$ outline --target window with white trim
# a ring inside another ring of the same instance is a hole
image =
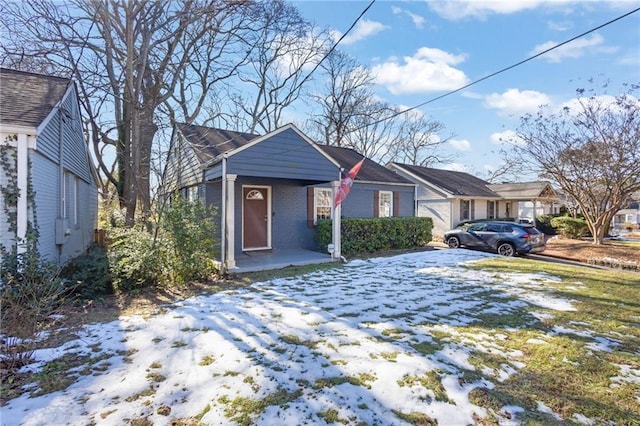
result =
[[[328,188],[314,188],[314,224],[316,224],[319,219],[331,219],[332,209],[332,190]]]
[[[473,219],[472,214],[472,201],[470,200],[461,200],[460,203],[460,220],[468,220]]]
[[[495,219],[496,217],[496,201],[487,201],[487,216],[485,216],[489,219]]]
[[[379,213],[378,217],[393,217],[393,191],[379,191],[379,195],[378,202]]]

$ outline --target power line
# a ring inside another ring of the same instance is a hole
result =
[[[631,11],[609,21],[553,46],[523,60],[494,72],[471,82],[465,85],[426,101],[417,105],[401,111],[379,120],[356,129],[358,130],[375,125],[411,111],[466,89],[483,81],[505,72],[537,58],[551,51],[559,48],[578,39],[629,16],[639,11],[640,11],[640,7]]]
[[[300,89],[302,85],[306,83],[313,73],[318,69],[321,64],[337,47],[340,42],[344,39],[360,20],[364,15],[372,6],[376,0],[372,0],[369,4],[359,15],[352,24],[347,30],[338,40],[325,54],[322,58],[314,67],[305,77],[295,88],[292,92],[293,93]]]

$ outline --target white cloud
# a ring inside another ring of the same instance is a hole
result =
[[[560,21],[549,21],[548,20],[547,25],[550,30],[561,32],[567,31],[573,27],[572,23],[568,21],[558,22]]]
[[[520,115],[528,113],[533,113],[537,111],[541,105],[548,105],[551,101],[549,97],[545,94],[540,92],[528,90],[521,91],[518,89],[509,89],[503,93],[493,93],[486,96],[483,104],[485,107],[498,110],[498,114],[503,116]]]
[[[522,140],[516,132],[512,130],[505,130],[507,131],[494,133],[490,137],[493,144],[500,145],[523,145],[525,140]]]
[[[425,22],[426,22],[424,17],[407,10],[400,8],[396,6],[392,6],[391,9],[393,14],[404,14],[408,16],[412,21],[414,25],[417,29],[423,29]]]
[[[372,70],[378,83],[384,86],[393,94],[400,94],[450,90],[456,89],[468,83],[468,79],[463,71],[452,67],[464,61],[465,55],[454,55],[436,48],[421,47],[412,57],[404,56],[401,61],[396,58],[391,58],[384,63],[374,66]]]
[[[480,19],[485,19],[488,15],[497,14],[509,14],[535,8],[546,2],[537,0],[522,0],[516,1],[508,0],[504,1],[488,0],[459,0],[455,1],[447,0],[437,0],[428,2],[430,8],[439,15],[447,19],[456,20],[468,17],[474,17]]]
[[[379,22],[365,19],[361,19],[356,25],[351,32],[343,39],[341,43],[346,45],[355,43],[377,34],[382,31],[389,29],[390,27]],[[339,39],[343,34],[337,31],[333,31],[332,36],[335,41],[339,40]]]
[[[566,58],[579,58],[583,56],[587,53],[613,53],[619,49],[603,45],[605,39],[598,34],[594,34],[591,38],[587,37],[578,39],[542,55],[542,57],[549,62],[556,63]],[[549,41],[542,44],[535,46],[529,55],[536,55],[554,46],[559,43],[553,41]]]
[[[468,140],[458,139],[450,139],[449,143],[455,150],[462,151],[468,151],[471,149],[471,145],[469,141]]]

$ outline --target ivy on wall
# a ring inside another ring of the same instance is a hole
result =
[[[10,135],[5,138],[4,143],[0,145],[0,169],[4,170],[6,178],[6,184],[0,186],[0,195],[3,201],[3,207],[7,223],[7,229],[9,233],[15,235],[14,243],[8,248],[0,244],[0,252],[4,258],[7,253],[16,254],[19,245],[24,245],[27,251],[37,250],[37,243],[39,235],[35,210],[35,193],[32,182],[31,173],[31,160],[28,161],[27,198],[28,209],[31,213],[27,223],[27,231],[23,242],[17,235],[17,207],[21,189],[19,189],[17,171],[17,150],[10,145],[17,143],[17,135]]]

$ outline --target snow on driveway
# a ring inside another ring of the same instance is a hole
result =
[[[121,317],[118,321],[85,326],[77,338],[60,347],[37,352],[38,363],[29,368],[39,368],[47,361],[72,353],[94,357],[93,369],[64,390],[32,398],[29,391],[0,409],[2,425],[100,424],[119,425],[144,417],[153,425],[169,424],[172,420],[197,417],[205,424],[299,425],[338,422],[353,424],[386,425],[406,424],[409,415],[425,415],[441,424],[471,424],[475,415],[485,417],[486,410],[469,402],[469,392],[479,386],[490,388],[523,366],[516,353],[502,353],[498,335],[481,334],[454,340],[436,340],[439,332],[455,333],[454,327],[475,323],[481,314],[505,315],[532,306],[549,316],[549,311],[574,309],[571,302],[545,291],[545,283],[557,279],[543,274],[496,274],[465,268],[463,263],[494,256],[490,254],[463,250],[437,250],[350,262],[345,267],[259,283],[243,288],[194,297],[172,305],[163,313],[146,320],[137,316]],[[473,351],[489,351],[504,357],[502,371],[482,371],[482,378],[472,383],[459,379],[463,372],[476,369],[468,360]]]

